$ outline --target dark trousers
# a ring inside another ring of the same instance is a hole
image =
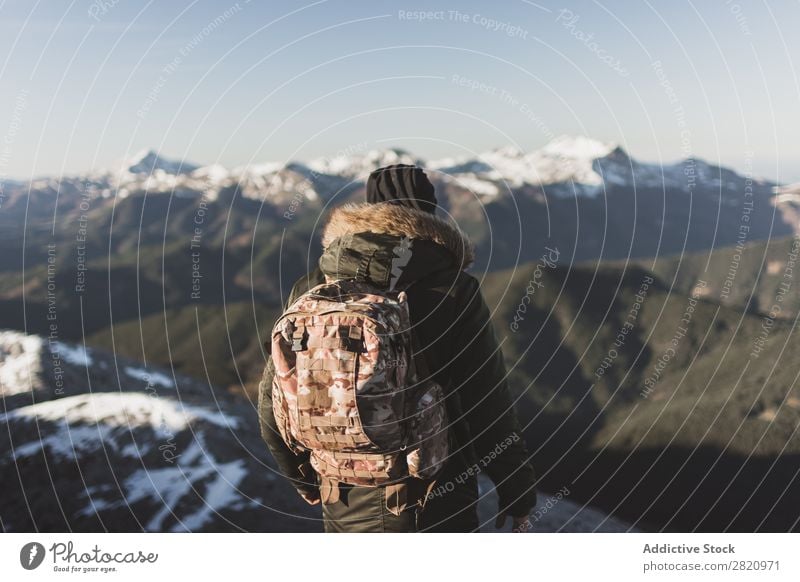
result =
[[[328,533],[381,533],[440,532],[473,532],[478,530],[477,501],[478,493],[477,480],[473,477],[461,483],[445,482],[434,488],[423,509],[410,508],[395,516],[387,510],[385,487],[364,487],[340,485],[340,498],[336,503],[323,505],[324,530]]]

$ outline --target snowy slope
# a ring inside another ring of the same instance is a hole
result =
[[[696,182],[702,185],[733,189],[739,186],[733,173],[698,160],[691,160],[665,165],[642,163],[632,158],[617,144],[599,141],[581,136],[559,136],[540,149],[526,153],[514,147],[506,147],[482,153],[474,158],[455,159],[451,158],[431,162],[429,166],[444,174],[448,181],[483,186],[473,189],[476,194],[482,194],[481,190],[492,191],[486,184],[493,186],[496,192],[518,189],[526,185],[544,188],[547,193],[561,197],[582,196],[596,197],[614,187],[631,188],[654,188],[687,191],[693,186],[686,173],[691,172],[696,175]]]
[[[298,195],[312,201],[325,198],[331,193],[345,186],[348,181],[341,176],[317,172],[302,164],[291,162],[286,164],[277,162],[257,163],[228,169],[218,163],[199,167],[188,163],[168,160],[149,151],[142,160],[135,163],[125,162],[121,172],[103,171],[94,178],[106,184],[105,195],[113,193],[124,197],[136,192],[161,193],[171,193],[178,196],[203,196],[208,200],[215,200],[223,188],[238,187],[241,194],[246,197],[266,200],[280,204]]]
[[[287,482],[279,476],[261,438],[253,404],[222,391],[214,392],[198,381],[96,350],[11,331],[0,331],[0,379],[3,399],[0,438],[0,486],[5,494],[0,500],[3,527],[9,531],[61,531],[68,529],[80,531],[205,531],[222,530],[287,531],[315,528],[317,511],[301,501]],[[66,384],[57,392],[56,378],[63,378]]]
[[[32,390],[34,380],[40,370],[40,354],[44,343],[42,338],[5,330],[0,332],[0,396],[8,396]]]
[[[309,168],[318,173],[340,176],[360,181],[365,181],[370,173],[379,168],[395,164],[418,165],[424,166],[426,162],[401,149],[393,148],[384,150],[370,150],[366,152],[348,155],[342,154],[329,158],[319,158],[311,161],[307,164]]]
[[[65,343],[59,346],[62,372],[70,379],[89,374],[87,383],[67,387],[65,396],[53,395],[50,343],[43,338],[12,332],[0,332],[0,377],[4,388],[0,438],[0,513],[6,531],[232,531],[320,531],[319,510],[304,503],[277,470],[262,441],[253,404],[223,391],[207,391],[187,378],[121,359],[118,374],[108,374],[114,367],[113,355]],[[546,507],[548,496],[543,494],[540,512],[547,519],[532,518],[532,531],[590,531],[625,530],[624,524],[563,499],[557,509]],[[488,521],[497,507],[492,487],[482,484],[481,518]]]
[[[213,524],[216,517],[222,510],[252,508],[260,503],[238,489],[251,469],[246,458],[227,458],[219,446],[210,447],[208,441],[215,441],[241,426],[241,420],[213,408],[181,403],[177,399],[134,392],[77,395],[15,409],[0,416],[0,420],[19,435],[38,427],[37,438],[14,443],[10,455],[16,463],[33,464],[43,455],[53,463],[80,464],[85,473],[96,464],[109,467],[120,486],[109,488],[110,483],[88,481],[78,495],[74,513],[78,519],[89,518],[115,510],[145,508],[144,530],[153,531],[196,531]],[[265,478],[275,478],[270,472]]]

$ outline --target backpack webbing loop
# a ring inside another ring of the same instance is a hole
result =
[[[351,352],[359,353],[363,351],[362,331],[360,327],[351,325],[339,325],[339,335],[341,340],[340,347],[345,350]]]
[[[292,342],[291,349],[295,352],[307,350],[308,334],[305,325],[302,325],[298,327],[293,324],[291,325],[292,335],[291,334]]]

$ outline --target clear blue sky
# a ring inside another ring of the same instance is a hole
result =
[[[800,2],[716,1],[701,2],[609,1],[396,2],[331,0],[315,2],[80,0],[0,0],[0,175],[19,178],[99,168],[143,148],[155,148],[168,156],[229,166],[262,161],[312,158],[347,150],[399,146],[427,158],[464,154],[509,144],[531,150],[559,134],[581,134],[622,144],[638,159],[674,161],[688,153],[781,181],[800,180],[800,83],[798,79]],[[408,15],[418,10],[436,11],[423,21]]]

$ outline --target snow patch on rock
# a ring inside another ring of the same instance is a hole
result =
[[[129,376],[142,381],[149,385],[158,385],[170,389],[175,389],[175,384],[173,380],[164,373],[153,371],[148,371],[147,369],[128,366],[124,368],[124,372]]]
[[[93,364],[93,360],[90,355],[88,349],[78,345],[70,345],[60,342],[55,342],[50,346],[51,353],[56,354],[64,361],[77,366],[88,367]]]
[[[17,419],[36,421],[61,422],[69,429],[75,425],[105,425],[111,427],[139,427],[148,426],[155,429],[165,428],[175,432],[188,428],[190,424],[199,421],[208,422],[224,428],[238,428],[238,420],[219,411],[212,411],[199,406],[186,404],[171,398],[137,392],[101,393],[81,394],[21,407],[0,415],[0,422],[9,422]]]
[[[193,513],[181,516],[179,521],[170,531],[195,531],[213,520],[218,512],[240,500],[239,485],[248,473],[244,461],[238,460],[220,464],[207,450],[202,434],[197,434],[197,438],[179,458],[177,466],[152,470],[142,469],[135,472],[124,482],[126,503],[132,505],[142,501],[147,501],[160,506],[145,526],[148,531],[165,531],[165,519],[175,515],[181,501],[194,493],[202,496],[203,502]]]
[[[31,380],[41,368],[41,353],[44,342],[43,338],[14,331],[0,331],[0,396],[6,396],[31,391]]]

